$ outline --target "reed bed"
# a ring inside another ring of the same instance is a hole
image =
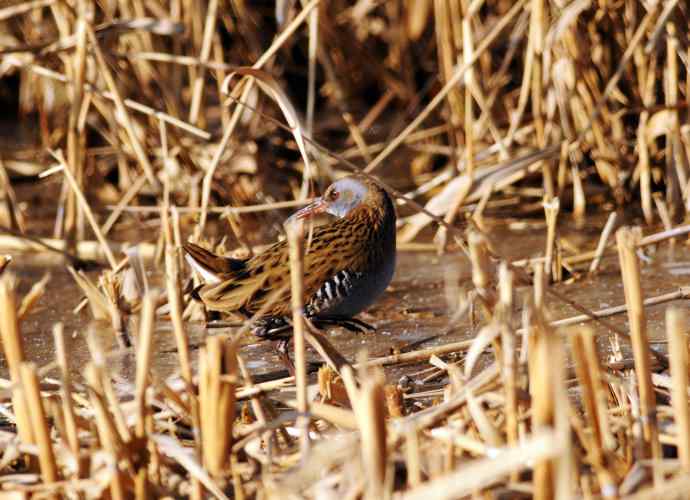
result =
[[[309,0],[260,3],[238,1],[6,0],[0,4],[0,100],[10,132],[0,136],[0,336],[4,358],[0,388],[0,494],[13,498],[465,498],[685,498],[690,485],[687,286],[645,298],[642,273],[652,251],[686,246],[690,200],[690,12],[685,1],[532,0],[371,2]],[[395,197],[399,209],[398,248],[402,251],[465,254],[471,273],[462,284],[458,269],[444,278],[449,324],[401,351],[373,357],[365,349],[349,360],[301,313],[303,261],[309,228],[283,228],[284,217],[342,173],[370,175]],[[191,344],[188,324],[213,319],[190,295],[198,279],[189,275],[180,250],[188,239],[220,253],[247,257],[277,237],[289,238],[294,339],[294,375],[258,380],[242,352],[254,317]],[[24,343],[27,321],[51,286],[49,274],[20,294],[13,255],[54,254],[69,270],[84,299],[65,307],[64,318],[82,314],[90,361],[75,374],[62,323],[51,324],[55,361],[37,367]],[[620,275],[624,303],[594,311],[571,299],[567,288],[612,271]],[[130,384],[120,382],[97,330],[107,329],[134,361],[135,375]],[[502,254],[506,226],[544,241],[543,250],[526,258]],[[152,356],[160,335],[173,336],[178,365],[174,375],[161,379]],[[666,304],[667,351],[650,347],[649,308]],[[570,226],[596,235],[586,249],[562,236]],[[465,340],[445,341],[444,335],[465,328]],[[556,303],[578,314],[554,318]],[[308,371],[308,357],[322,363],[317,375]],[[610,319],[626,313],[628,323]]]

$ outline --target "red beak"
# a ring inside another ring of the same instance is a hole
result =
[[[328,205],[326,201],[319,197],[315,201],[296,212],[289,218],[293,219],[292,218],[301,220],[313,217],[326,211]]]

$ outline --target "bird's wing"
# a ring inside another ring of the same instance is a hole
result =
[[[290,314],[291,306],[290,269],[287,243],[283,241],[275,244],[261,254],[247,261],[245,270],[219,283],[204,286],[199,291],[199,295],[209,309],[230,312],[242,310],[253,313],[265,307],[264,316],[284,316]],[[329,226],[322,226],[315,229],[304,257],[304,274],[303,281],[305,304],[312,298],[328,279],[336,275],[339,271],[355,268],[355,262],[361,249],[351,241],[339,241],[337,228],[334,224]]]

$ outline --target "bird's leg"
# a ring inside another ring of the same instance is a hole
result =
[[[292,339],[290,338],[285,338],[277,341],[276,345],[276,349],[278,353],[279,357],[284,364],[290,376],[296,377],[296,371],[295,366],[289,354],[289,345]]]
[[[365,333],[369,331],[375,331],[376,328],[361,320],[356,318],[339,317],[331,316],[320,316],[312,319],[312,321],[317,327],[321,328],[325,326],[340,326],[352,332],[359,333]]]

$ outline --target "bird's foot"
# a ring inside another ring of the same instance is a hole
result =
[[[251,330],[253,334],[263,340],[277,340],[281,341],[291,337],[292,329],[292,325],[286,318],[278,316],[267,317],[256,320]]]
[[[295,368],[289,354],[289,347],[292,340],[292,325],[286,317],[274,316],[272,317],[266,317],[256,320],[251,330],[253,334],[262,340],[267,340],[276,341],[275,347],[278,355],[286,368],[290,376],[295,376]]]
[[[340,326],[354,333],[365,333],[375,331],[375,327],[357,318],[333,317],[329,317],[324,317],[311,318],[312,324],[317,327],[321,328],[329,326]]]

